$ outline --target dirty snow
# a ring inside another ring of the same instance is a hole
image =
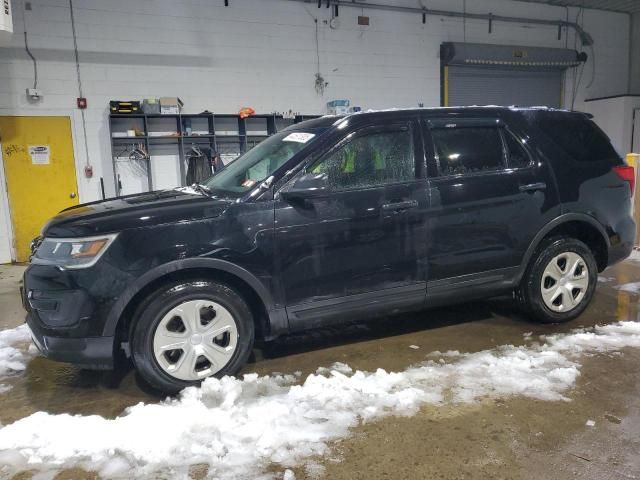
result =
[[[635,294],[640,293],[640,282],[634,282],[630,283],[628,283],[622,284],[614,287],[612,288],[630,293],[634,293]]]
[[[307,478],[311,480],[315,480],[319,479],[324,476],[326,471],[325,467],[321,464],[315,461],[307,461],[305,467],[305,471]]]
[[[635,248],[627,259],[628,260],[638,262],[640,262],[640,250],[636,249]]]
[[[24,324],[16,328],[3,330],[0,333],[0,394],[4,393],[10,390],[11,386],[1,382],[6,378],[18,372],[25,370],[27,364],[33,356],[35,352],[35,347],[30,344],[31,339],[28,325]]]
[[[210,464],[209,476],[224,479],[263,478],[266,468],[275,463],[283,470],[298,466],[318,470],[313,459],[329,453],[329,442],[347,436],[354,426],[390,415],[413,415],[422,406],[474,402],[486,398],[520,396],[551,401],[568,401],[568,392],[580,374],[581,355],[616,351],[624,347],[640,347],[640,322],[619,322],[611,325],[532,339],[523,346],[508,345],[474,353],[450,352],[427,356],[429,360],[400,372],[387,372],[381,369],[374,372],[354,371],[343,363],[332,369],[322,369],[303,380],[293,375],[268,376],[246,375],[242,378],[207,379],[200,388],[186,388],[178,398],[155,404],[138,404],[126,410],[122,416],[112,419],[99,417],[38,412],[0,429],[0,476],[26,469],[40,471],[78,466],[97,472],[105,478],[174,477],[186,474],[189,465],[203,463]]]

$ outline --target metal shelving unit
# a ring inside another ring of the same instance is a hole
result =
[[[175,115],[163,114],[109,114],[109,129],[116,196],[120,196],[122,191],[117,164],[123,162],[135,162],[136,160],[118,160],[126,150],[127,146],[142,145],[147,154],[145,159],[137,161],[143,162],[146,172],[148,191],[152,191],[154,187],[152,177],[153,162],[150,157],[157,151],[177,150],[181,185],[185,187],[187,154],[192,145],[210,148],[213,154],[219,154],[224,164],[229,163],[264,139],[289,125],[317,117],[317,115],[298,115],[292,119],[286,119],[279,115],[255,115],[244,119],[235,114],[215,114],[211,113]],[[121,136],[132,130],[135,136]],[[189,134],[187,125],[191,125],[191,134]]]

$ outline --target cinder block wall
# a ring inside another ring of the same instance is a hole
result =
[[[74,0],[84,94],[90,103],[86,113],[88,150],[95,177],[86,180],[82,172],[86,157],[80,114],[74,107],[78,92],[68,0],[31,0],[32,10],[23,13],[23,0],[14,0],[15,32],[9,46],[0,49],[0,114],[30,114],[71,115],[81,201],[92,201],[100,197],[99,178],[104,176],[108,195],[114,194],[107,120],[107,102],[111,99],[138,99],[149,96],[179,96],[184,100],[186,112],[212,111],[233,112],[244,106],[252,106],[259,112],[293,110],[308,113],[323,113],[325,101],[344,97],[365,108],[407,107],[439,104],[440,87],[438,51],[442,41],[461,41],[574,48],[574,32],[563,31],[559,41],[556,28],[493,22],[493,32],[489,35],[487,22],[429,17],[423,26],[421,16],[388,11],[363,10],[370,18],[370,27],[357,26],[360,9],[340,8],[338,28],[330,28],[331,9],[318,9],[315,2],[305,4],[284,0],[232,0],[226,9],[223,0]],[[595,68],[591,50],[574,106],[582,109],[584,98],[618,94],[626,91],[629,69],[629,16],[586,9],[578,19],[595,40]],[[579,10],[504,0],[477,0],[467,2],[468,11],[552,19],[576,19]],[[45,97],[35,105],[26,100],[25,89],[32,84],[33,70],[23,46],[23,18],[27,23],[31,47],[39,63],[39,83]],[[319,70],[329,83],[323,96],[318,95],[313,87],[317,66],[315,18],[318,22]],[[428,0],[428,8],[463,10],[463,0]],[[570,105],[574,71],[566,74],[565,105]],[[415,6],[417,1],[397,0],[397,4]]]
[[[640,13],[634,13],[631,17],[631,24],[630,33],[631,37],[630,44],[630,53],[629,58],[630,62],[629,89],[628,93],[640,95]]]

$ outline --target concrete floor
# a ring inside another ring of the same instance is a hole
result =
[[[568,394],[570,402],[547,402],[521,398],[495,399],[468,405],[428,406],[412,417],[391,417],[355,428],[351,437],[335,443],[330,457],[316,460],[325,467],[324,479],[464,479],[633,479],[640,477],[640,349],[625,349],[621,353],[593,356],[585,359],[577,385]],[[244,370],[261,374],[302,372],[306,374],[339,361],[361,370],[402,370],[424,359],[428,352],[454,350],[474,352],[506,344],[522,344],[525,331],[536,335],[569,331],[575,328],[623,320],[640,320],[638,295],[615,290],[614,285],[640,280],[640,263],[626,262],[604,272],[601,276],[611,280],[600,283],[593,303],[583,315],[571,323],[562,325],[539,325],[522,318],[507,300],[495,300],[440,309],[338,328],[320,330],[281,339],[256,351],[255,359]],[[143,387],[132,371],[109,373],[90,372],[37,357],[29,365],[25,373],[6,381],[14,388],[0,397],[0,423],[6,424],[40,410],[53,413],[90,414],[115,417],[127,407],[141,401],[154,402],[159,398]],[[24,314],[19,301],[18,284],[22,267],[0,267],[0,329],[16,326],[22,322]],[[61,473],[57,478],[92,478],[92,474],[75,470]],[[294,469],[297,479],[307,478],[305,469]],[[595,427],[585,426],[586,420],[595,420]],[[18,478],[31,478],[28,472]]]

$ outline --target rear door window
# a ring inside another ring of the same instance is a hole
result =
[[[495,127],[483,126],[476,127],[435,128],[431,130],[432,137],[441,175],[473,174],[501,170],[505,168],[503,146],[499,130]]]

